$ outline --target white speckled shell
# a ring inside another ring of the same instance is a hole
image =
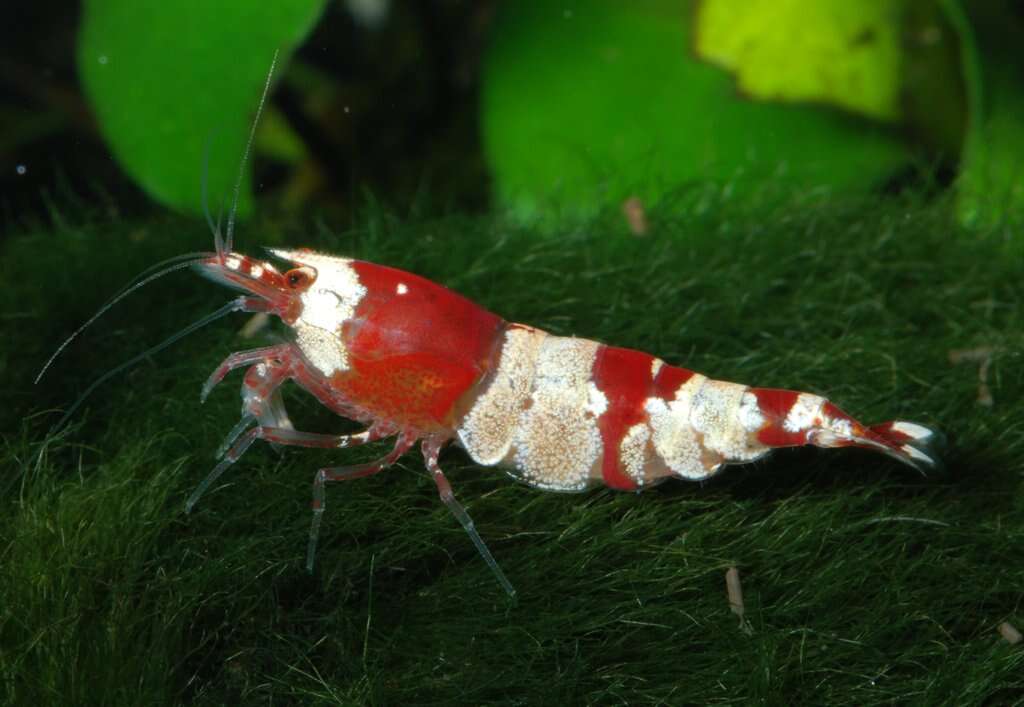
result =
[[[485,465],[500,465],[530,485],[550,490],[579,491],[600,482],[604,449],[598,422],[610,405],[592,374],[600,343],[569,337],[557,337],[523,325],[512,325],[505,331],[497,369],[481,384],[482,391],[456,429],[458,440],[476,462]],[[755,398],[746,386],[713,380],[696,373],[675,391],[674,399],[648,398],[645,405],[647,419],[628,428],[615,449],[622,471],[640,486],[648,485],[670,475],[695,480],[713,475],[723,463],[748,461],[763,455],[768,449],[757,441],[756,432],[763,423]],[[662,366],[651,365],[652,382]]]

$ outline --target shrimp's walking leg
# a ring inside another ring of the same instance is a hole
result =
[[[441,499],[460,523],[471,539],[476,548],[501,585],[510,597],[515,598],[516,591],[501,569],[476,529],[473,521],[463,507],[455,498],[449,482],[438,464],[438,460],[441,444],[424,440],[422,450],[427,470],[431,473],[439,492]]]
[[[201,496],[219,477],[223,472],[240,458],[256,439],[263,439],[272,443],[295,446],[322,448],[347,448],[361,445],[379,438],[372,434],[372,428],[353,435],[330,435],[297,431],[292,429],[262,426],[251,429],[239,438],[223,456],[223,458],[191,494],[185,505],[186,513],[190,512]]]
[[[242,417],[228,434],[217,450],[216,458],[220,459],[243,432],[252,424],[257,422],[263,427],[293,429],[279,390],[280,385],[292,375],[291,344],[239,352],[228,357],[208,380],[216,382],[231,368],[255,362],[246,373],[241,393],[242,401]],[[281,443],[273,442],[275,449]],[[204,386],[204,394],[208,389]]]
[[[398,436],[393,450],[380,459],[362,464],[318,469],[314,478],[312,511],[313,515],[307,550],[307,570],[312,571],[322,515],[325,507],[325,493],[324,489],[326,481],[344,481],[376,474],[396,461],[415,444],[416,437],[403,432]],[[373,434],[376,427],[372,427],[363,434]],[[385,432],[380,436],[386,436]]]
[[[204,402],[214,387],[225,378],[228,373],[235,369],[246,365],[273,360],[287,359],[293,353],[293,344],[287,343],[232,353],[214,370],[205,382],[201,391],[201,402]]]

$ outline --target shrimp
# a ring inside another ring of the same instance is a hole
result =
[[[270,254],[292,266],[282,273],[270,262],[236,253],[213,255],[193,265],[204,277],[248,292],[241,309],[277,315],[294,333],[291,342],[230,354],[203,385],[202,399],[232,370],[249,365],[242,388],[242,418],[222,445],[222,460],[189,498],[186,508],[190,510],[206,489],[257,440],[308,447],[346,448],[394,436],[393,451],[372,463],[318,470],[314,478],[313,520],[306,561],[312,567],[327,483],[379,473],[420,441],[425,464],[444,502],[458,518],[507,592],[514,592],[453,493],[437,460],[442,447],[453,441],[478,465],[501,467],[518,480],[545,491],[581,492],[599,485],[625,491],[645,490],[669,478],[707,480],[727,465],[752,462],[776,448],[809,445],[826,448],[857,447],[881,452],[923,472],[937,466],[936,433],[921,424],[898,420],[866,427],[820,395],[718,381],[645,353],[573,337],[556,336],[536,328],[507,321],[442,286],[414,274],[386,266],[304,250],[273,249]],[[355,435],[324,435],[293,430],[278,391],[290,379],[334,413],[367,425]]]
[[[427,472],[432,476],[441,500],[464,528],[506,593],[516,593],[456,497],[438,461],[442,448],[454,442],[478,465],[499,467],[531,487],[550,491],[581,492],[599,485],[622,491],[640,491],[674,477],[694,481],[711,478],[728,465],[754,462],[776,448],[809,445],[826,448],[856,447],[880,452],[923,472],[938,465],[937,433],[924,425],[900,420],[864,426],[827,399],[811,393],[756,387],[716,380],[642,352],[575,337],[557,336],[527,325],[510,322],[450,290],[423,277],[387,266],[303,249],[271,249],[270,256],[285,267],[232,250],[233,208],[224,239],[214,224],[215,252],[187,256],[114,298],[114,302],[152,278],[188,266],[206,278],[243,294],[156,348],[164,346],[210,321],[235,311],[268,313],[280,319],[292,333],[288,342],[232,353],[211,373],[201,390],[202,401],[232,370],[246,368],[241,389],[241,417],[218,450],[219,462],[186,500],[185,510],[190,512],[208,488],[258,440],[299,447],[345,449],[393,437],[392,451],[369,463],[318,469],[313,478],[312,518],[305,563],[312,570],[326,499],[326,484],[378,474],[419,443]],[[365,425],[359,433],[338,435],[295,430],[280,391],[291,380],[337,415]]]

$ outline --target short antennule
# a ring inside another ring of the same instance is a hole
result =
[[[204,217],[214,238],[215,252],[222,260],[224,255],[223,239],[220,229],[220,222],[223,199],[221,201],[216,224],[214,222],[209,207],[208,187],[209,165],[210,155],[214,133],[211,132],[207,137],[204,144],[201,178],[201,198]]]
[[[219,226],[214,232],[218,255],[222,258],[227,254],[232,252],[234,227],[239,198],[242,179],[254,139],[256,130],[271,86],[272,80],[278,57],[279,51],[275,50],[255,116],[249,135],[239,168],[233,191],[233,199],[227,222],[223,243],[220,242]]]

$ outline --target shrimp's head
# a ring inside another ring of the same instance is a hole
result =
[[[240,254],[212,255],[198,263],[196,267],[202,275],[221,284],[238,289],[267,302],[267,309],[292,327],[313,326],[329,332],[337,332],[347,319],[351,318],[356,307],[366,292],[349,259],[316,253],[307,249],[294,250],[270,249],[272,255],[293,266],[282,273],[271,263]]]

